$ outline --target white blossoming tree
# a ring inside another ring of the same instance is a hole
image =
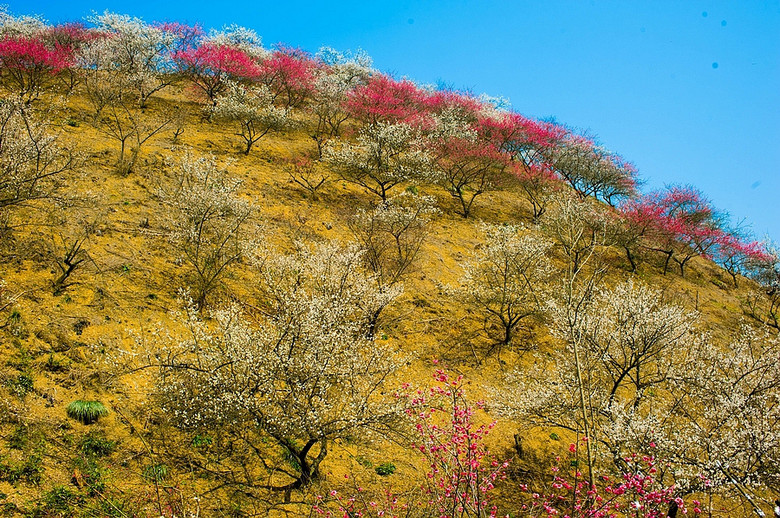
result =
[[[357,184],[386,201],[390,190],[403,182],[431,179],[434,175],[430,156],[423,148],[423,140],[415,129],[404,123],[376,123],[365,126],[360,132],[355,144],[344,142],[336,144],[329,144],[325,151],[325,158],[342,178],[350,182]]]
[[[431,197],[404,192],[368,210],[359,210],[349,222],[349,226],[356,240],[364,252],[364,258],[369,269],[375,273],[378,281],[383,286],[392,286],[400,282],[410,271],[424,241],[428,234],[431,219],[438,211],[435,206],[435,200]]]
[[[177,261],[186,264],[188,270],[185,276],[185,287],[189,290],[198,308],[202,308],[211,294],[222,285],[223,279],[230,268],[244,256],[251,245],[251,241],[245,231],[247,221],[252,211],[252,206],[237,195],[241,182],[231,178],[219,168],[213,156],[198,157],[186,152],[175,172],[172,182],[161,189],[159,195],[166,206],[168,236],[178,254]]]
[[[82,51],[81,57],[88,88],[93,90],[101,88],[98,83],[106,81],[113,82],[121,81],[124,89],[131,89],[140,108],[145,108],[150,97],[170,84],[174,68],[170,55],[170,51],[175,41],[175,35],[160,28],[146,24],[143,20],[126,15],[106,12],[89,18],[100,36],[88,43]]]
[[[567,278],[575,279],[586,271],[581,271],[588,263],[597,268],[596,264],[604,247],[610,244],[613,238],[606,216],[588,199],[580,199],[570,193],[559,193],[552,196],[548,204],[547,214],[541,223],[542,230],[555,242],[556,246],[564,255],[567,267]]]
[[[231,82],[226,93],[218,97],[213,112],[218,118],[232,122],[237,125],[236,135],[241,137],[245,144],[244,153],[248,155],[253,145],[271,131],[279,131],[291,125],[291,120],[288,113],[285,109],[277,107],[273,104],[273,97],[269,89],[265,85],[253,86],[245,86],[235,82]]]
[[[517,226],[496,226],[484,225],[483,230],[486,237],[486,243],[465,266],[465,271],[458,294],[461,299],[477,308],[484,317],[486,331],[495,344],[504,346],[512,344],[518,330],[524,319],[540,313],[543,299],[542,286],[552,272],[552,265],[548,256],[552,243]]]
[[[780,340],[777,336],[744,326],[740,332],[724,349],[704,341],[693,351],[681,372],[673,381],[677,428],[666,431],[679,465],[687,466],[690,478],[700,475],[699,484],[712,491],[743,496],[753,490],[768,487],[776,489],[780,446]]]
[[[318,53],[317,57],[326,66],[319,68],[316,72],[315,102],[311,103],[308,109],[314,116],[317,123],[312,127],[311,134],[317,145],[318,155],[322,159],[325,143],[340,135],[341,127],[350,118],[345,106],[349,93],[358,86],[366,83],[372,71],[372,62],[370,57],[363,52],[346,54],[324,46]]]
[[[335,439],[363,434],[371,430],[384,431],[397,414],[400,402],[384,389],[389,376],[400,366],[391,347],[378,347],[365,335],[369,315],[378,307],[388,305],[396,293],[377,290],[375,281],[360,268],[361,254],[356,247],[324,245],[311,250],[303,247],[290,256],[271,255],[262,263],[262,287],[266,300],[252,320],[235,306],[216,312],[214,326],[202,321],[195,312],[190,312],[188,338],[160,353],[163,365],[157,385],[161,406],[179,429],[194,434],[219,436],[223,448],[218,454],[199,460],[202,468],[248,495],[260,490],[282,491],[287,495],[317,479],[330,445]]]
[[[8,215],[11,208],[42,199],[53,198],[62,175],[74,167],[74,155],[58,144],[56,136],[47,131],[46,125],[41,123],[29,107],[24,107],[20,101],[10,99],[0,101],[0,227],[8,224]]]
[[[495,393],[500,411],[531,427],[550,427],[588,437],[588,469],[604,461],[614,463],[619,472],[628,453],[643,453],[660,459],[658,477],[671,477],[681,492],[710,492],[728,497],[748,497],[757,489],[773,487],[780,450],[780,369],[776,361],[780,344],[777,338],[746,328],[724,348],[696,332],[697,314],[664,300],[661,291],[629,281],[576,300],[582,304],[574,310],[562,301],[551,302],[547,308],[553,334],[565,345],[538,356],[532,369],[518,370],[509,377],[509,385]]]

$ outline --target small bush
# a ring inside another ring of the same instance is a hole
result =
[[[104,495],[107,485],[105,478],[106,470],[93,456],[86,456],[74,460],[74,468],[72,482],[78,486],[86,488],[87,495],[93,497],[97,495]]]
[[[90,326],[90,321],[89,321],[85,319],[79,319],[78,321],[73,324],[73,328],[74,332],[77,336],[81,336],[84,330],[85,329]]]
[[[99,401],[87,400],[76,400],[69,404],[66,409],[68,417],[76,420],[86,425],[96,422],[100,417],[104,417],[108,415],[108,411],[104,405]]]
[[[213,440],[210,436],[198,434],[193,437],[192,442],[192,446],[196,448],[208,448],[213,444]]]
[[[83,454],[88,456],[97,457],[103,457],[111,454],[116,449],[116,441],[108,440],[103,432],[93,431],[85,434],[80,443],[80,447]]]
[[[385,462],[376,467],[375,470],[376,473],[381,476],[388,476],[392,475],[395,471],[396,467],[393,463],[389,462]]]
[[[35,485],[39,485],[42,481],[43,475],[42,457],[40,453],[31,454],[22,464],[14,464],[6,463],[4,459],[0,459],[0,480],[4,480],[14,485],[21,481]]]
[[[12,433],[8,438],[8,444],[9,448],[20,450],[24,450],[29,443],[29,439],[28,426],[22,424],[17,426]]]
[[[145,467],[142,474],[143,478],[151,482],[155,482],[159,483],[169,478],[170,474],[170,468],[165,464],[159,463],[161,464],[153,464]]]
[[[33,391],[34,385],[34,381],[32,377],[29,373],[21,373],[15,380],[11,380],[10,387],[14,394],[21,398],[23,398],[29,393]]]
[[[81,496],[64,486],[56,486],[42,496],[42,507],[40,508],[44,516],[70,516],[74,511],[74,506],[80,505],[83,500]]]

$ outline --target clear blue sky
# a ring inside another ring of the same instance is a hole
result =
[[[323,44],[342,50],[364,48],[374,59],[376,68],[423,83],[443,82],[478,93],[509,97],[514,110],[533,117],[555,117],[559,122],[592,131],[610,148],[636,163],[650,190],[671,183],[691,183],[706,193],[717,207],[728,211],[736,221],[745,217],[759,238],[766,234],[780,242],[780,2],[683,0],[638,2],[629,0],[515,1],[466,0],[446,1],[411,0],[344,2],[218,1],[214,2],[73,0],[69,1],[8,1],[12,13],[39,13],[52,22],[78,20],[94,11],[108,10],[139,16],[149,22],[171,20],[198,22],[209,28],[235,23],[256,29],[267,47],[280,41],[315,52]]]

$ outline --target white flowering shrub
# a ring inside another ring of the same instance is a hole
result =
[[[548,205],[546,217],[541,221],[541,229],[555,242],[556,246],[565,256],[570,277],[576,277],[580,270],[599,251],[605,246],[609,245],[613,236],[608,231],[607,220],[605,214],[594,206],[591,200],[578,198],[568,193],[559,193],[552,198]]]
[[[673,359],[680,358],[676,351],[684,351],[695,345],[694,325],[698,315],[677,305],[664,303],[661,291],[629,280],[616,286],[612,290],[600,290],[582,322],[585,347],[600,364],[600,370],[608,381],[609,405],[618,399],[637,405],[652,386],[665,382],[673,371]],[[558,314],[560,307],[550,306],[554,321],[565,317]]]
[[[485,322],[485,331],[495,346],[506,346],[514,343],[518,331],[524,320],[540,313],[543,301],[543,285],[548,279],[553,270],[548,254],[553,244],[542,237],[527,232],[521,227],[509,225],[483,225],[486,242],[465,265],[465,273],[460,282],[461,286],[457,293],[460,299],[478,309]]]
[[[780,338],[746,326],[724,349],[704,341],[690,354],[682,372],[674,379],[675,397],[675,428],[668,427],[667,432],[679,463],[688,468],[681,476],[687,476],[700,489],[733,492],[735,484],[749,488],[776,487],[780,457],[780,351]]]
[[[175,41],[174,35],[157,27],[150,26],[138,18],[106,12],[91,18],[97,37],[91,39],[78,50],[79,68],[87,97],[93,109],[92,124],[102,133],[119,144],[117,167],[120,173],[126,174],[132,171],[136,164],[143,145],[168,126],[175,117],[174,112],[164,113],[145,109],[150,97],[168,85],[173,79],[173,66],[169,52]]]
[[[213,112],[218,118],[235,123],[237,127],[236,135],[240,136],[245,144],[244,153],[248,154],[254,144],[271,131],[279,131],[290,126],[292,122],[287,111],[274,105],[272,93],[265,85],[251,86],[245,86],[235,82],[231,82],[226,93],[218,97]]]
[[[424,149],[423,140],[416,129],[405,123],[380,123],[365,126],[361,130],[356,143],[341,142],[337,144],[329,143],[325,150],[325,158],[342,178],[350,182],[357,184],[386,201],[390,190],[400,183],[426,180],[435,176],[430,156]]]
[[[307,108],[315,116],[316,122],[311,131],[311,135],[317,144],[319,158],[322,158],[325,145],[328,141],[340,135],[341,127],[350,117],[345,105],[350,93],[357,87],[366,83],[372,72],[372,61],[368,55],[360,51],[354,54],[345,54],[328,47],[322,47],[316,56],[325,66],[317,69],[314,92],[315,99]]]
[[[47,28],[47,24],[45,20],[37,15],[22,15],[16,16],[10,13],[6,5],[0,6],[0,37],[16,36],[29,37],[37,36]]]
[[[75,164],[73,154],[58,144],[56,135],[51,134],[33,113],[31,107],[26,107],[18,100],[7,99],[0,101],[0,225],[6,224],[10,208],[37,200],[53,198],[64,173],[72,169]]]
[[[225,484],[235,484],[248,493],[264,489],[289,492],[307,485],[319,477],[320,467],[334,439],[360,436],[368,431],[386,432],[401,405],[386,387],[388,378],[401,364],[390,346],[379,347],[366,335],[369,314],[391,302],[396,293],[378,290],[374,281],[360,268],[361,258],[357,248],[324,245],[311,250],[304,248],[289,256],[271,255],[261,265],[262,287],[266,297],[261,312],[250,321],[236,306],[215,312],[215,325],[209,325],[191,310],[189,321],[190,336],[165,352],[165,361],[157,385],[161,406],[177,427],[191,434],[221,435],[225,449],[202,466]]]
[[[235,24],[230,24],[218,30],[212,29],[204,40],[203,43],[216,47],[227,47],[239,50],[255,60],[260,61],[268,57],[271,54],[262,46],[262,39],[254,30]]]
[[[127,15],[106,12],[91,17],[90,21],[95,27],[95,31],[101,36],[86,44],[81,51],[82,68],[85,68],[88,90],[96,91],[100,86],[93,83],[106,80],[105,76],[114,76],[109,80],[114,82],[121,81],[124,88],[132,91],[140,107],[144,108],[151,96],[171,83],[174,67],[170,52],[175,42],[175,35],[160,28],[146,24],[143,20]]]
[[[724,348],[697,332],[698,315],[664,299],[661,291],[628,280],[610,289],[597,290],[591,297],[572,299],[581,302],[576,309],[559,302],[548,304],[552,331],[566,346],[552,351],[548,357],[539,355],[533,368],[513,373],[509,386],[496,394],[503,412],[528,425],[555,428],[586,435],[591,443],[590,462],[609,461],[621,470],[626,455],[640,452],[664,460],[658,470],[674,467],[668,474],[683,491],[732,491],[734,483],[767,487],[773,480],[780,443],[777,428],[780,415],[780,369],[776,360],[780,344],[777,339],[747,328]]]
[[[237,194],[242,183],[231,178],[220,168],[213,156],[197,157],[190,153],[185,153],[174,175],[173,181],[158,192],[166,208],[168,235],[177,255],[176,261],[186,266],[185,288],[189,289],[198,308],[202,308],[210,295],[221,286],[224,278],[232,266],[245,256],[251,242],[244,230],[253,207]]]
[[[433,197],[412,194],[411,192],[404,192],[368,210],[359,210],[349,222],[349,226],[356,240],[363,252],[366,265],[374,272],[381,286],[391,286],[397,284],[413,269],[413,265],[428,234],[431,220],[438,212]]]

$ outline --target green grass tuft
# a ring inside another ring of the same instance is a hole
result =
[[[390,476],[396,471],[396,467],[393,463],[389,462],[385,462],[376,467],[375,470],[376,473],[381,476]]]
[[[86,425],[96,422],[100,417],[104,417],[108,415],[108,411],[104,405],[99,401],[83,400],[76,400],[69,404],[66,409],[68,417],[76,420]]]

